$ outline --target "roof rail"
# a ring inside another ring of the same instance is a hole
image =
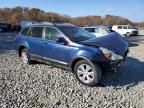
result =
[[[76,26],[74,24],[68,23],[57,23],[45,22],[39,22],[41,23],[37,22],[30,25],[38,25],[42,24],[46,25],[50,25],[54,26],[59,25],[63,25]]]
[[[55,25],[51,22],[42,22],[42,24],[53,25]]]
[[[37,22],[32,24],[33,25],[38,25],[42,24],[47,25],[55,25],[53,23],[49,22],[39,22],[41,23]]]
[[[56,26],[57,25],[64,25],[75,26],[74,24],[68,23],[56,23],[52,24]]]
[[[70,23],[63,23],[64,25],[68,25],[75,26],[74,24]]]

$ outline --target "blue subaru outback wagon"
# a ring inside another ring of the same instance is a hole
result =
[[[78,81],[83,84],[88,86],[92,86],[99,82],[102,76],[102,71],[106,70],[104,69],[117,71],[117,70],[120,66],[122,62],[124,62],[128,52],[128,44],[118,33],[114,32],[113,32],[107,36],[97,38],[91,34],[84,30],[76,26],[68,24],[54,24],[48,23],[50,24],[34,24],[23,29],[21,31],[16,37],[16,51],[17,49],[19,55],[22,59],[23,63],[30,64],[32,60],[36,60],[37,61],[46,63],[61,67],[67,69],[71,70],[75,75]]]

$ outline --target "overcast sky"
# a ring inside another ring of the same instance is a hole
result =
[[[129,19],[133,21],[139,22],[144,21],[144,0],[0,0],[0,8],[7,7],[11,8],[14,7],[18,6],[34,8],[39,8],[47,12],[57,12],[57,13],[69,15],[73,17],[81,16],[94,15],[98,15],[103,16],[107,14],[116,15],[124,17]]]

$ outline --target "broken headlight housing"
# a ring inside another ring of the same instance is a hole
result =
[[[120,60],[124,59],[123,56],[116,54],[110,50],[106,49],[107,48],[100,47],[100,49],[102,52],[105,58],[105,59],[110,60]]]

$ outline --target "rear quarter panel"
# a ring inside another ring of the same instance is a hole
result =
[[[17,35],[16,37],[15,44],[15,48],[17,52],[21,46],[24,46],[29,52],[29,49],[28,40],[26,36],[21,35]]]

